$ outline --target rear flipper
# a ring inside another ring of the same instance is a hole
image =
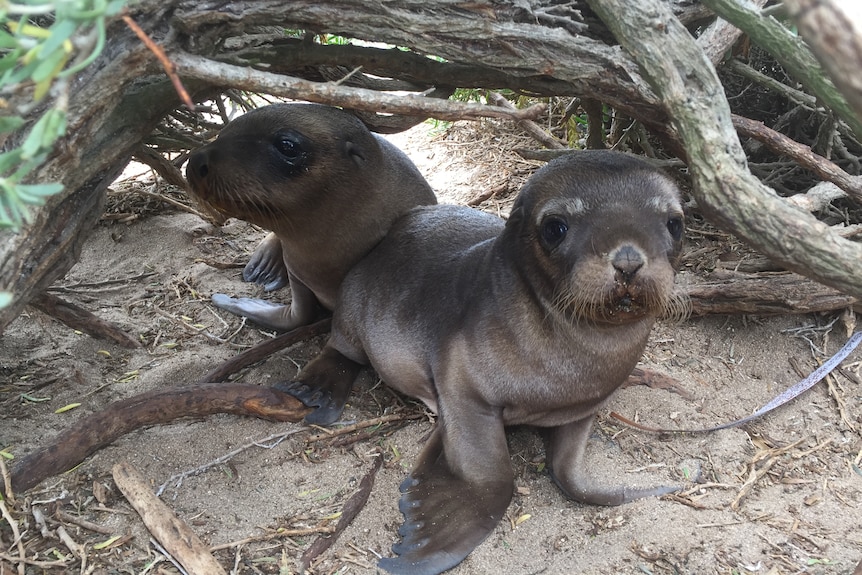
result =
[[[288,271],[284,261],[281,241],[274,233],[270,233],[267,237],[263,239],[253,253],[249,261],[244,268],[242,274],[244,281],[258,284],[263,286],[264,290],[268,292],[276,290],[288,285],[289,281]]]
[[[595,483],[587,472],[589,467],[583,459],[594,418],[592,417],[554,428],[551,433],[548,458],[552,478],[566,495],[578,502],[596,505],[619,505],[644,497],[659,496],[681,490],[681,486],[662,486],[651,488],[628,488],[624,486],[611,486]]]
[[[294,396],[308,406],[317,408],[305,418],[306,422],[321,425],[328,425],[338,420],[344,408],[355,379],[362,365],[347,358],[327,344],[316,358],[311,361],[299,374],[296,381],[279,383],[274,386],[279,390]]]
[[[476,463],[476,467],[485,477],[481,480],[469,480],[455,474],[443,449],[445,431],[439,420],[437,426],[425,447],[415,468],[400,487],[402,495],[398,506],[405,519],[398,532],[403,539],[391,548],[397,557],[380,559],[378,566],[394,575],[435,575],[451,568],[459,563],[492,532],[504,514],[513,494],[514,482],[501,422],[498,431],[503,437],[503,453],[493,446],[498,442],[492,441]],[[469,456],[473,446],[454,445],[461,452],[455,456]]]

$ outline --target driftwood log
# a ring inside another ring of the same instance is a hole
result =
[[[862,296],[862,247],[837,236],[812,217],[801,215],[759,184],[747,170],[714,69],[741,33],[697,3],[680,0],[596,0],[560,4],[541,0],[514,3],[468,4],[459,1],[395,0],[381,4],[359,0],[307,1],[239,1],[143,0],[131,6],[131,17],[175,59],[187,89],[198,102],[230,87],[278,94],[284,88],[278,77],[295,76],[314,81],[350,75],[353,70],[408,82],[418,94],[433,88],[506,88],[534,95],[573,95],[604,103],[637,120],[690,165],[698,204],[711,219],[786,267],[856,297]],[[33,213],[33,220],[20,234],[0,233],[0,289],[13,292],[14,303],[0,311],[0,332],[38,294],[72,267],[87,232],[100,214],[105,188],[139,149],[156,124],[179,103],[173,88],[154,58],[119,19],[109,25],[108,43],[101,57],[70,82],[68,131],[36,178],[38,182],[61,181],[67,190]],[[407,47],[410,51],[353,46],[323,46],[283,36],[282,28],[335,34]],[[338,95],[337,85],[311,87],[308,95],[371,111],[388,109],[372,91]],[[19,90],[7,100],[12,111],[30,104],[28,90]],[[21,141],[28,126],[9,137],[7,145]],[[268,36],[265,32],[268,25],[280,28]],[[256,32],[251,42],[244,34]]]
[[[206,546],[188,524],[180,519],[165,503],[154,494],[151,487],[141,473],[127,462],[120,462],[113,467],[112,472],[115,483],[132,506],[138,513],[149,531],[184,568],[191,575],[227,575],[226,571],[215,559]]]
[[[202,384],[143,393],[111,404],[105,409],[85,417],[46,444],[17,462],[11,471],[12,490],[22,492],[36,485],[46,478],[73,468],[89,456],[131,431],[152,425],[168,423],[182,417],[201,417],[218,413],[227,413],[257,417],[271,421],[296,422],[312,411],[297,399],[274,388],[247,384]]]

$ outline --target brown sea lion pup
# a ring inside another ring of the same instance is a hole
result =
[[[292,296],[291,305],[277,305],[254,298],[235,299],[222,294],[212,295],[215,306],[242,315],[268,328],[284,331],[312,322],[322,309],[332,310],[339,286],[347,272],[381,240],[394,221],[414,206],[437,204],[433,191],[411,161],[391,143],[369,131],[358,119],[341,109],[315,104],[275,104],[253,110],[228,123],[215,141],[193,152],[187,165],[187,178],[194,192],[224,215],[249,221],[273,232],[257,248],[243,274],[246,281],[257,281],[270,290],[289,282]]]
[[[672,289],[685,225],[678,191],[673,182],[644,161],[614,151],[581,152],[552,161],[527,180],[507,221],[466,207],[440,206],[414,209],[395,223],[385,239],[345,278],[334,315],[332,336],[322,352],[288,388],[325,406],[306,418],[326,422],[338,417],[360,364],[370,363],[389,386],[425,402],[438,416],[437,425],[408,478],[401,484],[402,540],[392,548],[397,557],[381,559],[379,566],[394,574],[436,574],[457,565],[493,530],[507,508],[513,494],[513,477],[504,426],[526,424],[549,428],[548,461],[553,479],[570,498],[591,504],[616,505],[641,497],[668,493],[675,488],[630,489],[591,481],[583,458],[595,413],[627,378],[643,351],[656,317],[683,314],[686,302]]]

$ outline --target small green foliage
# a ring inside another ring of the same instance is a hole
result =
[[[484,98],[484,90],[478,89],[471,89],[457,88],[450,98],[452,100],[464,102],[482,102]]]
[[[322,34],[317,36],[319,43],[325,45],[347,45],[351,44],[351,40],[348,38],[342,36],[330,34]]]
[[[128,0],[30,0],[20,3],[0,2],[0,89],[18,85],[33,86],[33,102],[41,101],[58,82],[73,75],[91,63],[102,51],[105,41],[105,20],[119,13]],[[63,188],[59,183],[29,185],[22,183],[30,173],[45,162],[58,139],[65,135],[67,98],[63,92],[56,99],[54,106],[46,110],[30,129],[21,146],[0,154],[0,228],[18,229],[29,220],[29,206],[41,206],[47,197],[61,192]],[[0,98],[0,108],[5,114],[0,120],[0,135],[14,132],[23,128],[28,120]],[[0,292],[0,308],[8,306],[12,295]]]

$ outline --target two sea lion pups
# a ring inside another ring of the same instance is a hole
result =
[[[275,305],[259,299],[235,299],[219,293],[212,296],[217,307],[245,316],[266,327],[283,332],[314,321],[321,311],[333,309],[339,287],[346,273],[381,240],[396,219],[415,206],[436,204],[435,194],[412,162],[399,150],[383,138],[371,133],[357,118],[337,108],[311,104],[275,104],[253,110],[228,123],[216,140],[192,153],[187,166],[187,178],[195,194],[227,216],[243,219],[273,231],[256,250],[243,273],[245,279],[263,284],[268,291],[289,283],[292,297],[291,305]]]
[[[456,565],[495,528],[512,498],[514,479],[505,436],[506,425],[529,424],[549,429],[548,466],[555,482],[572,500],[611,506],[641,497],[669,493],[673,488],[634,489],[591,482],[583,457],[595,413],[630,374],[643,351],[656,317],[684,313],[685,303],[672,290],[684,227],[679,193],[672,181],[644,161],[615,152],[589,151],[554,160],[535,173],[523,187],[507,221],[469,208],[443,205],[413,209],[397,221],[382,242],[346,276],[334,312],[332,334],[322,353],[299,374],[296,382],[279,386],[319,409],[306,418],[321,424],[338,419],[360,366],[370,364],[388,385],[425,403],[439,417],[435,428],[408,478],[401,484],[402,540],[392,548],[397,557],[381,559],[379,566],[393,574],[438,574]]]
[[[218,305],[280,330],[309,322],[319,304],[334,311],[331,340],[294,382],[278,385],[318,409],[306,419],[326,425],[340,416],[359,368],[370,363],[390,386],[425,402],[438,416],[438,423],[408,478],[401,484],[402,540],[392,547],[396,557],[382,559],[379,566],[395,574],[437,574],[458,564],[495,528],[512,498],[514,479],[505,436],[506,425],[527,424],[549,428],[548,466],[556,483],[573,500],[607,506],[669,492],[674,488],[632,489],[593,484],[584,464],[584,452],[595,413],[627,377],[641,356],[656,316],[681,314],[685,306],[672,289],[681,244],[683,217],[678,191],[671,181],[644,161],[610,151],[581,152],[549,163],[526,182],[507,221],[463,206],[410,207],[435,203],[426,183],[397,149],[371,153],[375,139],[357,128],[347,129],[330,107],[291,107],[247,114],[227,127],[218,140],[190,162],[189,179],[200,194],[227,213],[275,230],[253,268],[277,283],[281,251],[293,294],[292,306],[272,309],[249,300],[222,299]]]

